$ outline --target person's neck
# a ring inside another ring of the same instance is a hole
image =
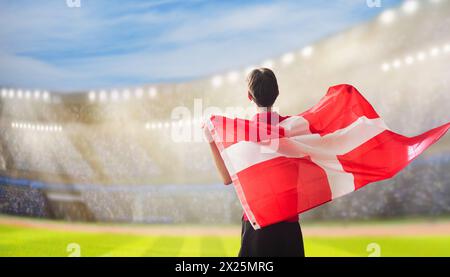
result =
[[[272,107],[257,107],[257,112],[259,113],[270,112],[272,111]]]

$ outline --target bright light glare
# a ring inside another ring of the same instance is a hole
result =
[[[396,59],[393,63],[393,67],[395,68],[399,68],[401,65],[401,61],[397,59],[397,61]]]
[[[128,100],[130,97],[130,91],[127,89],[125,89],[122,93],[122,97],[124,100]]]
[[[395,11],[391,10],[387,10],[383,12],[382,12],[379,18],[380,21],[384,24],[388,24],[392,23],[395,19],[396,18],[396,14]]]
[[[238,80],[239,76],[239,73],[235,71],[231,71],[233,72],[228,73],[227,78],[229,82],[234,83]]]
[[[405,59],[405,64],[410,65],[414,63],[414,58],[411,56],[407,56]]]
[[[153,99],[154,98],[157,96],[157,89],[154,87],[150,87],[148,91],[149,97]]]
[[[143,94],[143,89],[141,88],[137,88],[135,91],[135,97],[139,99],[142,98]]]
[[[41,92],[39,90],[35,90],[37,91],[34,91],[34,97],[35,99],[39,99],[41,95]]]
[[[445,46],[444,44],[443,51],[447,53],[450,52],[450,44],[446,44]]]
[[[295,59],[295,57],[294,53],[287,53],[283,55],[281,59],[282,63],[285,65],[291,64]]]
[[[403,5],[402,8],[403,11],[407,14],[411,14],[415,13],[418,9],[419,8],[419,4],[418,1],[414,0],[406,0]]]
[[[213,86],[213,87],[217,88],[221,86],[223,81],[221,76],[214,76],[211,80],[211,82]]]
[[[42,96],[44,101],[48,102],[47,101],[49,100],[50,96],[48,91],[44,91]]]
[[[88,95],[89,100],[92,102],[94,102],[96,99],[96,95],[95,91],[90,91]]]
[[[100,90],[99,97],[100,101],[104,102],[105,101],[107,100],[107,96],[106,91],[102,90],[101,92]]]
[[[306,58],[311,56],[312,55],[314,50],[313,51],[313,47],[309,46],[308,46],[304,48],[303,48],[301,52],[302,56]]]
[[[272,68],[274,67],[274,61],[272,60],[268,60],[264,61],[261,65],[262,67],[271,69]]]
[[[113,90],[111,93],[111,100],[114,101],[118,101],[119,99],[119,92],[117,90]]]
[[[436,47],[432,48],[430,51],[430,55],[433,57],[438,56],[440,53],[440,49]]]
[[[426,54],[423,52],[419,52],[417,55],[417,60],[420,61],[424,61],[426,58]]]

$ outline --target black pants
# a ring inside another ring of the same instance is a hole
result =
[[[239,257],[304,257],[304,251],[302,235],[299,223],[297,222],[281,222],[256,230],[254,230],[249,221],[242,221],[241,244],[241,248],[239,252]]]

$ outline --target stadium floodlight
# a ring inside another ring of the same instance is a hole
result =
[[[50,98],[49,92],[48,91],[44,91],[42,95],[43,100],[46,102],[48,102]]]
[[[99,94],[99,98],[101,102],[103,102],[107,100],[107,95],[105,90],[101,90]]]
[[[435,57],[439,55],[440,53],[440,49],[437,47],[433,47],[430,51],[430,56]]]
[[[424,61],[426,58],[426,54],[423,52],[419,52],[417,55],[417,60],[420,61]]]
[[[111,100],[115,102],[119,100],[119,94],[118,90],[114,89],[111,91]]]
[[[213,87],[217,88],[221,86],[223,82],[223,80],[221,76],[217,75],[218,76],[214,76],[211,80],[211,85],[212,83]]]
[[[284,54],[281,58],[281,61],[283,65],[288,65],[292,63],[295,59],[295,54],[293,53],[288,53]]]
[[[450,44],[446,44],[445,46],[444,44],[443,50],[444,52],[449,53],[450,51]]]
[[[414,57],[410,56],[407,56],[405,59],[405,63],[406,65],[410,65],[414,63]]]
[[[30,99],[31,97],[31,92],[27,90],[26,92],[25,90],[25,97],[26,99]]]
[[[134,92],[135,97],[138,99],[142,98],[143,94],[144,93],[142,88],[136,88]]]
[[[157,94],[157,89],[154,87],[150,87],[148,91],[148,94],[151,99],[152,99],[156,98]]]
[[[36,100],[40,99],[41,93],[39,90],[35,90],[34,93],[34,97]]]
[[[384,24],[389,24],[393,22],[395,20],[396,16],[396,12],[394,10],[390,9],[382,12],[379,18],[380,21]]]
[[[236,71],[231,71],[233,72],[229,72],[227,75],[227,78],[229,82],[234,83],[238,80],[239,76],[239,73]]]
[[[274,67],[274,61],[270,59],[265,61],[261,64],[261,67],[268,68],[270,69]]]
[[[313,53],[314,50],[312,46],[308,46],[304,48],[301,51],[302,56],[306,58],[310,57]]]
[[[383,63],[381,67],[382,71],[386,72],[390,70],[391,67],[390,64],[386,63]]]
[[[419,4],[417,0],[407,0],[403,3],[402,8],[402,10],[407,14],[413,14],[418,10],[419,6]]]
[[[394,68],[398,68],[402,65],[401,60],[397,59],[395,60],[394,60],[392,64]]]
[[[22,99],[23,97],[23,91],[22,90],[18,90],[17,93],[17,97],[18,99]]]
[[[123,100],[129,100],[130,96],[130,90],[128,89],[126,89],[122,91],[122,96]]]
[[[1,97],[4,98],[7,96],[7,90],[6,89],[2,89],[1,92]]]
[[[12,89],[10,89],[8,93],[8,97],[10,98],[14,98],[15,94],[15,91]]]
[[[88,98],[90,102],[94,102],[96,99],[96,92],[94,91],[90,91],[88,95]]]

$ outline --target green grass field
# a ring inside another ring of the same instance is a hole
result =
[[[55,230],[43,228],[23,227],[1,223],[0,228],[0,256],[68,256],[73,252],[67,247],[72,243],[76,243],[79,247],[81,256],[236,256],[239,249],[239,235],[213,236],[192,235],[186,236],[160,235],[132,235],[116,233],[101,233]],[[450,233],[449,235],[433,236],[371,236],[323,237],[305,236],[304,240],[306,255],[311,257],[316,256],[367,256],[372,252],[367,250],[368,244],[375,243],[380,245],[380,256],[450,256]]]

